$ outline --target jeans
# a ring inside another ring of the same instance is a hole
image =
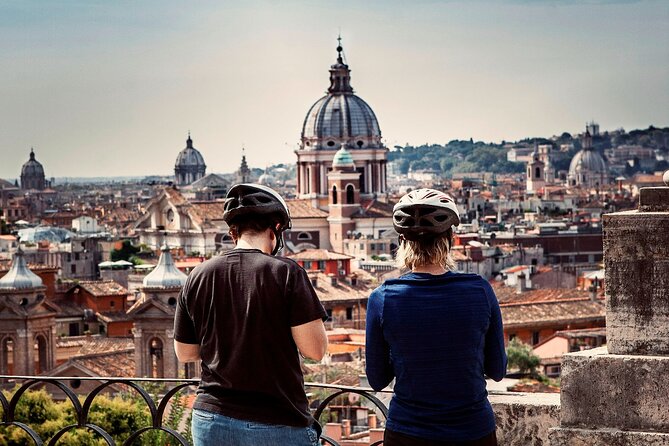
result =
[[[223,415],[194,408],[192,418],[192,433],[194,446],[319,446],[319,435],[313,427],[300,427],[266,424],[227,417]]]

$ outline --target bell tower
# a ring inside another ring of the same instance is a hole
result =
[[[544,173],[545,163],[541,161],[541,157],[538,151],[537,145],[535,142],[535,147],[533,152],[531,161],[527,164],[527,172],[526,189],[528,193],[536,193],[545,186],[546,182]]]
[[[144,278],[141,289],[141,298],[128,310],[128,314],[132,315],[134,323],[134,332],[136,376],[141,377],[164,378],[180,377],[179,365],[174,348],[174,335],[173,330],[174,318],[178,296],[188,276],[176,268],[168,246],[163,245],[159,262],[155,269]],[[196,374],[194,364],[184,364],[182,377],[190,378]]]
[[[360,208],[360,174],[357,170],[350,152],[343,145],[336,153],[332,162],[333,170],[327,174],[329,195],[328,202],[329,216],[327,220],[330,224],[330,243],[333,250],[340,253],[344,251],[344,239],[347,233],[355,228],[355,223],[351,218]]]
[[[41,278],[28,269],[20,247],[14,256],[11,268],[4,277],[0,278],[0,374],[35,375],[44,373],[55,367],[56,336],[55,319],[57,310],[45,297],[46,288],[43,284]]]

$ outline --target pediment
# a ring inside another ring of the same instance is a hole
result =
[[[175,309],[156,299],[148,299],[134,305],[128,310],[128,314],[132,315],[134,319],[145,318],[162,318],[167,317],[174,318]]]

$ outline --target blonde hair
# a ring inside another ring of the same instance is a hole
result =
[[[449,229],[446,233],[435,238],[429,237],[416,241],[408,240],[401,238],[396,256],[396,262],[398,267],[412,270],[417,267],[436,264],[442,266],[447,270],[453,271],[457,268],[450,254],[452,233]]]

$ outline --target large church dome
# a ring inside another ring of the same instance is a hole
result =
[[[178,155],[175,163],[175,167],[186,166],[196,166],[194,167],[205,166],[206,168],[203,157],[199,151],[195,148],[193,146],[192,140],[189,135],[187,142],[187,147],[182,150]]]
[[[22,166],[21,175],[21,187],[24,189],[30,189],[43,190],[46,186],[44,169],[41,163],[36,160],[34,150],[31,149],[29,160]]]
[[[602,156],[592,147],[592,138],[587,129],[583,139],[583,149],[576,153],[571,161],[567,178],[569,186],[580,186],[588,188],[600,187],[601,185],[608,184],[609,180],[608,175],[608,167],[606,162]]]
[[[371,107],[362,99],[355,94],[350,84],[350,69],[343,61],[342,55],[343,47],[337,46],[338,55],[337,62],[330,67],[330,86],[326,95],[318,100],[309,110],[304,121],[302,131],[302,150],[336,150],[343,144],[350,149],[377,148],[381,147],[381,133],[377,119]]]
[[[607,171],[606,163],[600,154],[592,150],[581,150],[572,158],[569,169],[570,174],[575,174],[580,171],[586,170],[592,172],[601,173]]]
[[[180,151],[175,162],[175,174],[176,184],[180,186],[186,186],[204,177],[206,172],[206,166],[203,157],[199,151],[193,146],[193,142],[189,133],[186,148]]]

